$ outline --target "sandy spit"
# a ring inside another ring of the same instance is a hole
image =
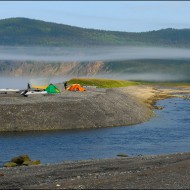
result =
[[[34,95],[26,97],[19,95],[0,95],[0,131],[18,131],[41,130],[56,130],[75,129],[98,128],[102,127],[125,126],[140,123],[148,120],[152,115],[153,111],[148,105],[145,100],[149,99],[155,94],[155,90],[151,87],[143,86],[137,87],[110,89],[87,88],[87,92],[71,92],[62,90],[61,94],[51,95]]]
[[[153,115],[153,105],[157,100],[174,96],[178,96],[175,94],[190,93],[190,87],[166,88],[145,85],[131,86],[123,88],[105,89],[92,88],[88,87],[86,92],[72,92],[64,90],[63,85],[59,83],[58,87],[62,90],[60,94],[52,95],[35,95],[24,97],[19,94],[4,95],[0,94],[0,131],[20,131],[43,130],[58,130],[77,129],[98,128],[105,127],[126,126],[144,122],[150,119]]]

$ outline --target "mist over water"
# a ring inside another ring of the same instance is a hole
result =
[[[162,82],[169,81],[173,82],[178,81],[188,81],[190,78],[188,78],[185,76],[180,74],[176,75],[167,73],[154,73],[146,72],[148,73],[144,73],[128,74],[130,73],[124,74],[117,74],[117,73],[110,75],[99,75],[96,77],[112,79],[125,80],[129,80],[146,81],[151,81],[155,82],[157,81]]]
[[[0,46],[0,60],[17,60],[24,61],[22,60],[35,61],[48,61],[52,62],[65,61],[99,61],[97,60],[106,61],[123,60],[146,59],[190,59],[190,49],[174,48],[152,47],[133,47],[129,46],[119,47],[112,46],[106,47],[107,46],[101,47],[79,47],[75,48],[67,47],[18,47]]]
[[[23,89],[27,87],[27,82],[28,84],[29,78],[27,77],[7,77],[3,76],[5,77],[0,76],[0,89],[8,88],[17,89],[17,88],[19,89]]]
[[[53,64],[59,62],[63,63],[68,62],[88,62],[97,61],[110,62],[114,61],[118,63],[121,61],[146,60],[156,59],[167,60],[176,60],[186,60],[190,59],[190,49],[177,48],[155,47],[135,47],[129,46],[117,47],[113,46],[95,47],[41,47],[22,47],[0,46],[0,60],[21,61],[32,61],[36,62],[41,61],[45,64],[50,62]],[[120,73],[114,72],[102,73],[104,74],[99,73],[94,75],[88,74],[88,76],[82,76],[83,74],[78,75],[74,74],[66,78],[69,79],[75,77],[93,77],[129,80],[159,81],[189,81],[190,79],[189,75],[186,74],[189,68],[185,68],[178,72],[178,67],[176,67],[174,72],[167,68],[167,70],[163,69],[167,66],[168,67],[174,68],[177,64],[173,64],[173,63],[168,66],[167,62],[164,62],[164,64],[152,63],[149,62],[151,68],[147,66],[147,62],[141,62],[133,64],[126,65],[126,72]],[[9,80],[6,80],[7,84],[7,87],[9,87]],[[28,81],[27,77],[25,77],[24,82]],[[178,63],[178,65],[182,68],[181,63]],[[5,83],[1,82],[0,84],[1,86]],[[185,64],[189,64],[187,60]],[[61,80],[57,80],[58,82]]]
[[[25,89],[27,88],[27,84],[33,82],[37,81],[36,85],[40,85],[40,81],[41,83],[43,78],[45,80],[43,81],[48,81],[50,83],[54,83],[52,84],[58,83],[62,83],[70,79],[67,77],[35,77],[37,78],[31,77],[12,77],[0,76],[0,89],[10,88],[13,89]]]

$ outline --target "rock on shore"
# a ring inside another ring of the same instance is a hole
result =
[[[132,95],[132,93],[127,91],[127,88],[105,89],[99,89],[93,88],[83,92],[71,92],[62,90],[61,94],[43,96],[45,95],[35,95],[27,97],[19,96],[0,96],[0,131],[18,131],[41,130],[71,129],[84,128],[82,129],[91,128],[107,127],[116,126],[123,126],[135,124],[143,122],[149,119],[152,114],[152,110],[139,98]]]

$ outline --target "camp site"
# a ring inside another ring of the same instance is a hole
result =
[[[14,89],[8,88],[0,89],[0,94],[5,94],[3,95],[9,94],[13,94],[11,95],[18,94],[19,94],[25,97],[27,97],[33,95],[51,95],[60,94],[61,92],[61,90],[54,84],[53,84],[46,78],[40,78],[36,79],[31,79],[26,86],[28,87],[25,89]],[[85,88],[79,84],[70,84],[64,89],[62,89],[62,91],[81,92],[87,91],[86,90],[86,88]],[[68,81],[64,81],[62,83],[64,84]]]

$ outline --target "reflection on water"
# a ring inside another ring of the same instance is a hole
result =
[[[26,154],[30,155],[32,159],[40,159],[44,163],[51,163],[60,162],[66,160],[74,160],[89,159],[115,157],[119,153],[125,153],[130,156],[150,154],[159,154],[181,152],[186,152],[190,151],[189,143],[190,145],[190,116],[189,112],[190,108],[190,100],[185,100],[177,98],[163,100],[158,102],[157,105],[166,107],[162,110],[155,110],[156,116],[149,121],[145,123],[137,125],[124,127],[119,127],[99,129],[85,130],[60,131],[48,132],[40,132],[6,133],[0,134],[0,146],[1,152],[0,157],[0,161],[6,161],[15,156],[22,154]]]

